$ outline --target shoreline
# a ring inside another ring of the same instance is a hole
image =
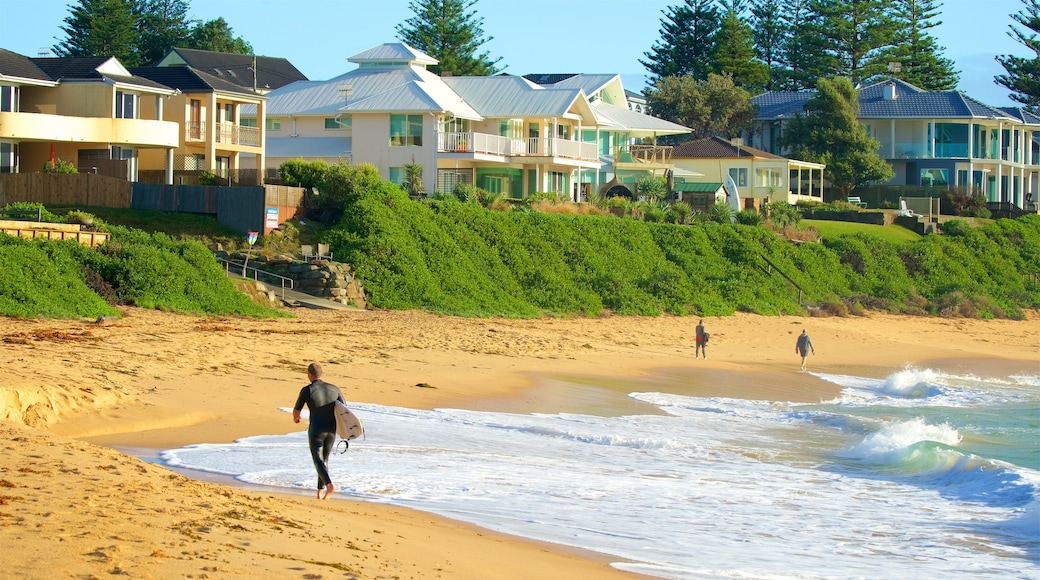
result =
[[[686,395],[814,402],[835,396],[839,389],[811,373],[857,374],[881,378],[909,363],[946,370],[1011,371],[1040,375],[1040,315],[1034,312],[1024,321],[990,321],[873,315],[848,319],[738,316],[704,320],[712,337],[708,360],[691,360],[693,318],[615,317],[591,319],[458,319],[417,312],[302,312],[295,320],[199,319],[130,308],[119,321],[96,324],[78,321],[0,320],[6,378],[0,386],[1,422],[12,463],[0,471],[0,519],[6,543],[0,565],[33,578],[40,568],[71,575],[111,573],[115,569],[146,577],[172,567],[176,574],[234,577],[262,570],[269,574],[351,570],[366,577],[404,573],[413,577],[514,578],[496,562],[521,560],[554,576],[562,572],[587,578],[640,577],[608,566],[619,558],[504,535],[423,512],[351,499],[318,503],[305,492],[259,490],[191,478],[113,449],[164,449],[300,430],[280,408],[291,406],[309,360],[323,362],[328,380],[342,387],[347,401],[427,409],[443,407],[513,413],[556,412],[597,414],[649,408],[627,396],[631,386],[672,388]],[[808,328],[818,352],[808,360],[808,373],[798,373],[792,344],[800,328]],[[321,538],[356,546],[330,562]],[[117,533],[106,536],[90,529],[92,522],[121,518]],[[277,532],[263,521],[282,521]],[[84,560],[72,554],[104,553]]]

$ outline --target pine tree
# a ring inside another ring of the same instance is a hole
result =
[[[767,66],[769,71],[769,80],[766,85],[766,90],[775,90],[780,88],[783,83],[782,51],[784,43],[788,33],[783,23],[780,0],[755,0],[750,9],[750,23],[753,41],[757,58]]]
[[[140,33],[137,45],[138,60],[145,65],[153,65],[174,48],[185,44],[191,34],[192,22],[187,18],[188,8],[187,0],[138,0]]]
[[[241,37],[235,37],[232,29],[222,17],[213,20],[198,23],[193,27],[184,47],[194,49],[237,54],[253,54],[253,47]]]
[[[788,32],[782,43],[783,89],[795,91],[813,88],[819,78],[826,75],[828,70],[836,68],[832,58],[827,53],[823,38],[818,32],[820,16],[812,8],[812,0],[786,0],[781,12],[783,25]]]
[[[457,76],[487,76],[496,74],[500,71],[496,66],[501,57],[492,60],[488,51],[477,53],[481,46],[494,38],[484,36],[483,19],[470,9],[478,0],[416,0],[409,3],[409,7],[415,15],[396,27],[398,38],[403,42],[437,59],[439,63],[428,68],[435,73],[448,72]]]
[[[805,103],[806,115],[799,115],[785,125],[780,145],[791,148],[789,157],[826,164],[825,177],[839,193],[843,200],[858,186],[873,181],[888,181],[895,176],[890,165],[877,154],[881,144],[875,139],[870,137],[858,121],[859,108],[858,92],[847,78],[838,77],[831,79],[822,78],[818,81],[816,95]]]
[[[868,82],[887,76],[887,63],[884,59],[884,52],[893,45],[895,38],[895,24],[890,11],[890,0],[845,0],[841,3],[830,0],[812,0],[812,10],[821,16],[814,29],[824,40],[827,53],[830,57],[828,76],[842,76],[850,78],[854,84]]]
[[[1022,104],[1033,113],[1040,114],[1040,40],[1035,33],[1040,33],[1040,0],[1023,0],[1025,10],[1011,16],[1015,21],[1034,33],[1028,33],[1013,25],[1008,25],[1011,30],[1008,34],[1022,44],[1034,54],[1033,58],[1028,58],[1005,55],[996,57],[1008,74],[995,76],[996,83],[1012,91],[1011,99]]]
[[[769,84],[769,67],[755,58],[755,54],[751,28],[748,23],[738,18],[737,13],[731,10],[726,15],[716,35],[716,43],[713,58],[714,72],[730,75],[735,85],[741,87],[755,95]]]
[[[137,27],[137,5],[135,0],[79,0],[78,5],[69,5],[70,14],[63,20],[64,24],[61,29],[66,35],[66,39],[53,46],[54,53],[60,57],[113,56],[126,66],[135,66],[140,64],[135,49],[138,36]]]
[[[936,0],[893,0],[893,14],[896,26],[894,47],[885,52],[884,61],[899,63],[899,69],[891,75],[923,89],[937,91],[952,90],[956,88],[960,74],[955,70],[953,61],[941,56],[943,49],[927,31],[943,22],[933,20],[939,14]]]
[[[696,80],[704,80],[713,69],[712,62],[716,31],[719,27],[721,19],[718,8],[714,6],[714,0],[683,0],[684,4],[669,7],[661,21],[661,39],[655,43],[649,52],[644,53],[648,60],[638,61],[652,73],[651,84],[659,79],[670,76],[692,75]]]

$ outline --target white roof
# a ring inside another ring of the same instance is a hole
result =
[[[424,65],[435,65],[440,61],[404,43],[387,43],[372,48],[357,54],[347,59],[349,62],[360,63],[397,62],[406,61]]]
[[[444,77],[444,82],[478,111],[485,118],[559,117],[571,111],[577,100],[584,100],[581,89],[547,89],[520,77],[502,75],[489,77]],[[580,111],[586,123],[595,124],[595,116],[589,116],[587,111]]]
[[[658,135],[681,134],[692,132],[689,128],[655,117],[636,112],[624,107],[615,106],[602,101],[593,101],[592,107],[601,124],[619,130],[624,130],[635,136],[642,134],[646,136]]]

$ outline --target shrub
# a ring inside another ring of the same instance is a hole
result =
[[[306,188],[312,188],[317,187],[322,183],[329,169],[329,165],[325,160],[304,161],[303,158],[294,160],[287,160],[280,165],[278,171],[283,183],[289,185],[293,185]]]
[[[78,173],[77,167],[70,161],[60,159],[56,159],[52,161],[49,160],[45,162],[42,171],[45,173],[60,173],[71,174]]]
[[[746,209],[739,211],[736,215],[737,223],[745,225],[755,226],[760,225],[762,221],[762,217],[760,213],[753,209]]]
[[[204,186],[218,186],[224,184],[224,180],[215,174],[207,171],[202,171],[198,177],[198,184]]]
[[[709,220],[716,223],[730,223],[732,220],[732,208],[724,201],[719,201],[709,206]]]

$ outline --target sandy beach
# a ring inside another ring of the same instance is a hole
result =
[[[0,420],[5,456],[0,473],[0,576],[15,578],[127,576],[145,578],[305,577],[310,578],[606,578],[635,576],[609,567],[609,556],[515,538],[421,512],[337,498],[320,502],[308,493],[281,492],[190,478],[118,450],[160,450],[200,443],[223,443],[249,436],[299,431],[288,413],[312,360],[325,365],[325,379],[341,387],[348,401],[424,409],[448,407],[494,411],[604,413],[624,411],[627,394],[618,378],[637,378],[662,390],[681,388],[686,395],[813,402],[834,397],[838,387],[799,370],[794,340],[805,327],[817,350],[808,360],[808,370],[882,377],[907,364],[980,373],[1040,372],[1040,313],[1030,313],[1026,321],[945,319],[874,314],[849,318],[764,317],[744,314],[704,320],[711,337],[707,360],[694,360],[693,317],[618,317],[522,320],[451,318],[419,312],[295,310],[293,319],[199,318],[128,308],[121,319],[102,322],[0,319]],[[586,388],[558,387],[561,376]]]

